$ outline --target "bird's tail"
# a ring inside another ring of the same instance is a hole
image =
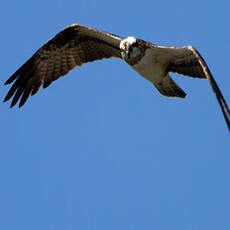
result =
[[[163,78],[162,82],[155,84],[154,84],[161,94],[162,94],[169,97],[179,97],[184,98],[186,97],[186,93],[176,84],[170,76],[171,75],[167,74],[166,77]]]

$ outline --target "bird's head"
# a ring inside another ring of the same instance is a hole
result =
[[[130,60],[129,59],[137,58],[136,57],[141,54],[141,50],[138,45],[137,40],[135,37],[131,36],[130,36],[125,39],[124,39],[120,42],[120,46],[122,58]]]

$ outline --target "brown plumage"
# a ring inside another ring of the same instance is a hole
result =
[[[225,119],[229,129],[230,131],[230,110],[217,84],[208,66],[201,55],[200,54],[195,48],[191,46],[177,47],[163,47],[162,45],[162,49],[173,49],[174,54],[174,58],[169,58],[168,60],[167,71],[170,72],[176,72],[180,74],[191,76],[191,77],[206,78],[208,79],[213,90],[220,105]],[[182,50],[182,54],[180,54],[180,50]]]
[[[124,59],[127,63],[144,77],[154,83],[159,92],[166,96],[173,97],[179,97],[183,98],[187,95],[170,77],[169,72],[175,72],[193,77],[202,78],[207,78],[210,83],[220,105],[227,124],[230,131],[230,110],[216,82],[204,60],[195,48],[191,46],[185,46],[181,47],[173,46],[160,46],[133,37],[129,37],[125,39],[113,34],[108,33],[78,24],[74,24],[67,27],[47,42],[6,81],[5,84],[13,83],[4,100],[6,101],[13,97],[10,107],[13,107],[20,99],[19,107],[24,105],[29,96],[37,93],[42,84],[44,89],[49,86],[52,82],[63,76],[76,66],[80,66],[85,63],[104,58],[116,57]]]
[[[80,66],[85,63],[104,58],[117,57],[121,57],[119,47],[120,40],[122,39],[117,36],[77,24],[69,26],[63,30],[45,44],[21,67],[4,83],[9,84],[15,81],[5,98],[4,101],[8,100],[13,96],[14,96],[10,106],[13,107],[21,97],[19,108],[26,102],[30,94],[33,95],[38,91],[41,85],[45,88],[49,86],[51,83],[67,73],[76,66]],[[112,43],[108,41],[108,37],[112,37]]]

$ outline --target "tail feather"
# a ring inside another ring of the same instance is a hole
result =
[[[162,94],[169,97],[179,97],[184,98],[186,97],[186,93],[176,84],[170,76],[168,73],[167,76],[163,78],[162,82],[155,84],[154,84],[161,94]]]

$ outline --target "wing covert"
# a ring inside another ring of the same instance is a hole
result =
[[[119,46],[121,38],[115,35],[101,31],[85,26],[77,24],[74,24],[67,27],[47,42],[6,81],[5,84],[9,84],[14,82],[4,100],[6,101],[13,97],[11,104],[12,108],[18,101],[21,98],[19,105],[20,108],[26,101],[30,95],[34,95],[39,89],[42,84],[45,89],[54,81],[67,73],[76,66],[80,66],[85,63],[104,58],[117,57],[121,58]]]

